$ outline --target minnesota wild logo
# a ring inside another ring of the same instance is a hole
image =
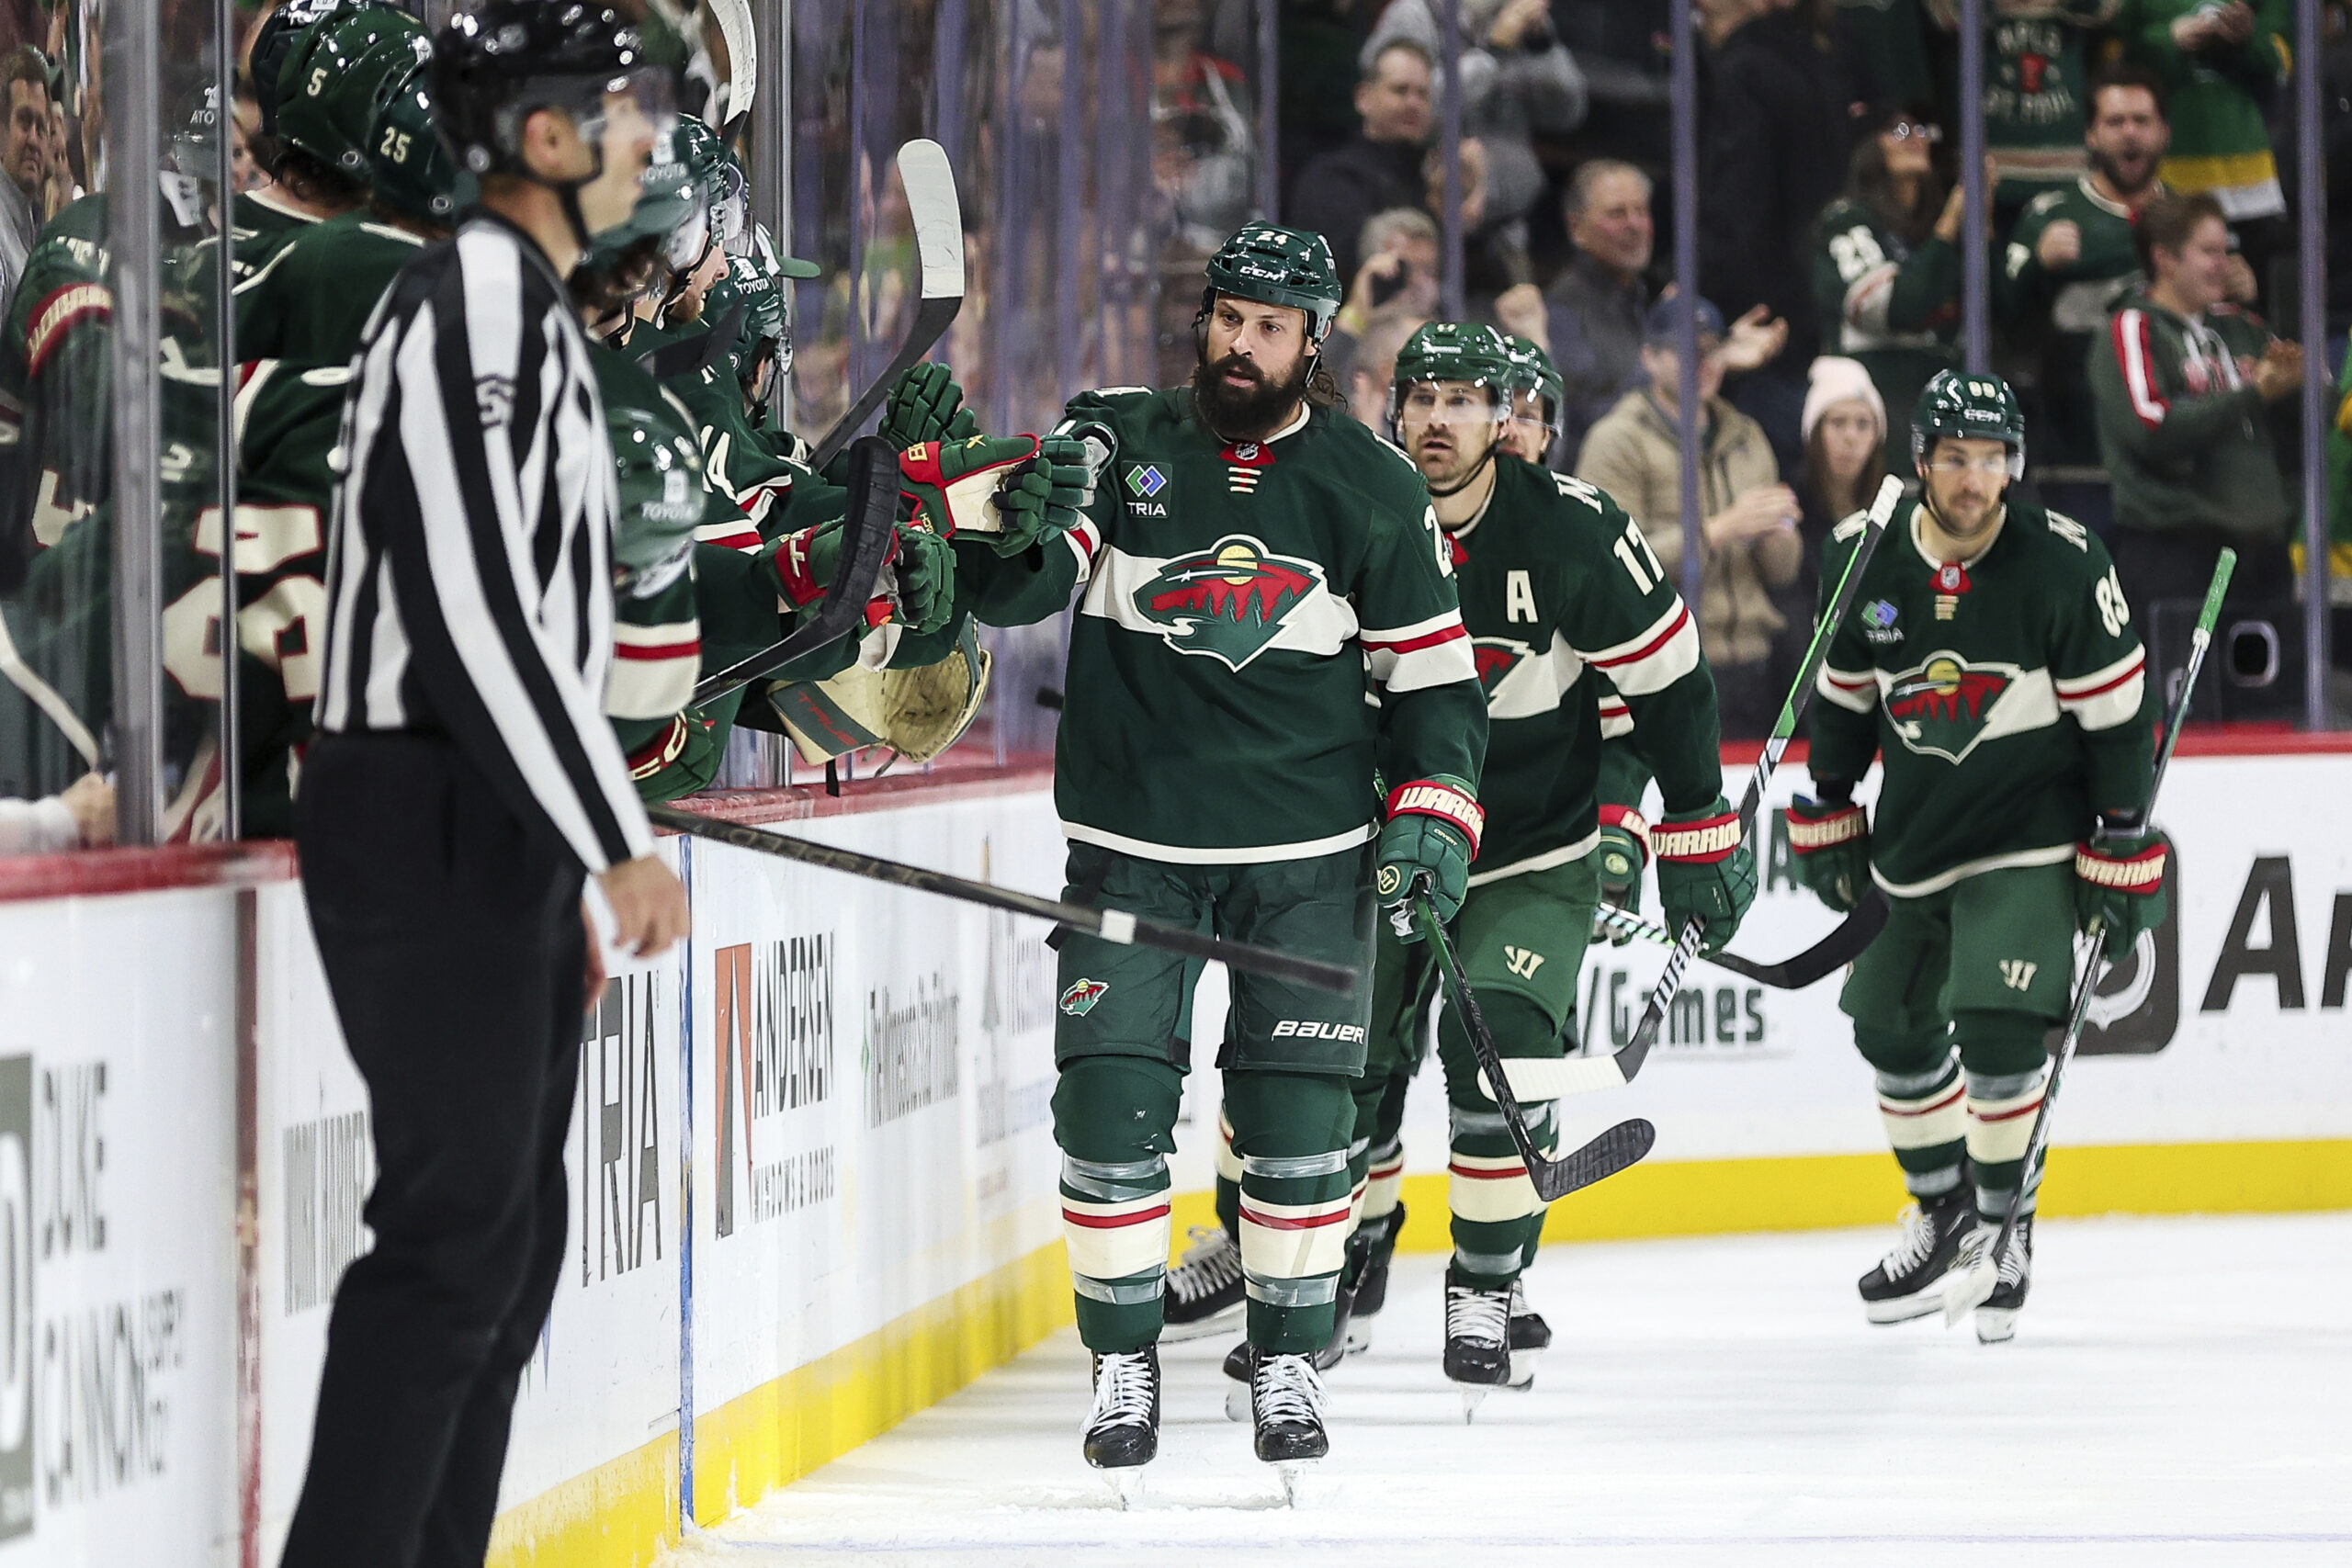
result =
[[[2020,675],[2015,664],[1973,663],[1946,649],[1930,654],[1920,665],[1894,678],[1885,699],[1885,712],[1893,728],[1909,750],[1958,763],[1984,738],[1996,706]]]
[[[1484,690],[1490,697],[1500,683],[1532,654],[1532,649],[1525,642],[1505,637],[1487,637],[1474,638],[1473,654],[1476,669]]]
[[[1207,550],[1170,560],[1132,596],[1133,607],[1143,618],[1161,627],[1169,645],[1180,652],[1217,658],[1237,671],[1256,658],[1278,635],[1286,617],[1321,585],[1321,568],[1309,561],[1272,556],[1255,537],[1228,535]]]

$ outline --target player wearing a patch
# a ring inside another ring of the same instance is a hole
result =
[[[1548,1149],[1557,1128],[1544,1067],[1564,1055],[1598,889],[1604,695],[1613,695],[1631,718],[1630,744],[1658,775],[1667,814],[1648,833],[1658,852],[1661,892],[1670,922],[1704,919],[1708,951],[1729,942],[1756,891],[1753,858],[1723,797],[1713,686],[1692,618],[1625,513],[1600,491],[1504,451],[1523,373],[1498,335],[1484,326],[1425,326],[1399,355],[1390,408],[1396,434],[1428,482],[1452,557],[1488,709],[1489,739],[1481,790],[1487,829],[1455,927],[1462,961],[1538,1138]],[[1516,1293],[1521,1271],[1538,1244],[1544,1211],[1474,1060],[1463,1021],[1449,1005],[1437,1028],[1451,1120],[1449,1190],[1453,1250],[1447,1283],[1444,1371],[1469,1384],[1525,1383],[1546,1332]],[[1358,1096],[1358,1136],[1385,1153],[1395,1141],[1404,1088],[1421,1054],[1421,1024],[1439,983],[1427,949],[1383,935],[1376,975],[1371,1063]]]
[[[1189,387],[1089,392],[1071,400],[1061,434],[1084,438],[1100,466],[1095,497],[1078,528],[1009,558],[988,596],[1003,618],[1043,619],[1080,589],[1057,747],[1057,799],[1070,848],[1068,897],[1369,970],[1375,900],[1396,906],[1426,873],[1445,915],[1458,904],[1480,831],[1475,788],[1486,732],[1476,665],[1424,486],[1409,461],[1344,414],[1317,353],[1341,295],[1328,247],[1320,237],[1253,222],[1213,255],[1197,324],[1200,362]],[[1096,1357],[1096,1402],[1084,1449],[1098,1466],[1142,1464],[1155,1453],[1172,1134],[1189,1054],[1178,1032],[1199,966],[1156,952],[1076,935],[1061,950],[1055,1129],[1066,1156],[1062,1191],[1081,1336]],[[1256,1453],[1268,1461],[1327,1452],[1321,1382],[1310,1357],[1330,1341],[1351,1209],[1351,1089],[1363,1069],[1369,1000],[1238,974],[1220,1061],[1240,1179],[1238,1224]]]
[[[1810,762],[1815,794],[1792,804],[1788,825],[1797,874],[1833,910],[1851,910],[1871,879],[1893,904],[1886,928],[1851,969],[1840,1003],[1872,1068],[1889,1140],[1915,1200],[1897,1244],[1859,1283],[1870,1320],[1892,1323],[1939,1310],[1942,1275],[1996,1233],[2026,1174],[2022,1164],[2046,1073],[2044,1036],[2067,1015],[2075,932],[2095,914],[2105,916],[2109,955],[2120,958],[2163,919],[2166,841],[2145,822],[2153,767],[2153,727],[2141,644],[2106,547],[2076,522],[2007,495],[2025,459],[2022,414],[1998,377],[1942,372],[1922,391],[1913,423],[1914,462],[1926,492],[1869,563],[1856,607],[1835,637],[1817,685]],[[1980,1339],[2008,1338],[2030,1284],[2031,1194],[1994,1294],[1975,1314]],[[1827,592],[1865,528],[1859,515],[1834,531],[1821,577]],[[1851,796],[1875,757],[1883,768],[1875,825]]]

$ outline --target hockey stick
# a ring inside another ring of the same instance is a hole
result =
[[[1634,1118],[1616,1124],[1570,1154],[1557,1158],[1546,1156],[1537,1146],[1501,1057],[1448,936],[1430,900],[1424,872],[1413,901],[1436,957],[1446,993],[1461,1015],[1473,1054],[1538,1195],[1547,1203],[1612,1176],[1643,1159],[1656,1142],[1655,1126],[1645,1119]],[[1559,1064],[1539,1058],[1547,1069]]]
[[[1794,683],[1786,697],[1743,795],[1739,811],[1744,835],[1752,840],[1755,817],[1772,775],[1811,700],[1830,644],[1860,591],[1863,574],[1902,496],[1902,483],[1891,475],[1884,479],[1866,518],[1864,535],[1848,562],[1831,603],[1819,620]],[[1557,1063],[1558,1093],[1577,1094],[1624,1087],[1637,1076],[1654,1044],[1685,973],[1703,939],[1704,921],[1693,919],[1679,931],[1632,1040],[1612,1055]]]
[[[944,151],[936,141],[919,139],[904,143],[898,155],[898,165],[910,213],[921,273],[921,299],[913,325],[890,363],[817,445],[808,465],[820,472],[881,402],[900,375],[922,359],[959,313],[966,287],[960,209],[952,172]]]
[[[1124,912],[1066,903],[751,827],[721,821],[658,804],[648,807],[648,816],[656,824],[677,832],[1040,919],[1119,944],[1148,946],[1343,994],[1355,989],[1361,976],[1350,967],[1212,937]]]
[[[2091,942],[2090,956],[2074,996],[2067,1026],[2046,1081],[2020,1169],[2020,1178],[1995,1241],[1968,1269],[1949,1277],[1944,1294],[1944,1315],[1948,1327],[1987,1300],[1997,1287],[2000,1263],[2012,1245],[2027,1197],[2039,1190],[2050,1133],[2050,1118],[2067,1067],[2075,1055],[2093,996],[2108,966],[2104,955],[2105,919],[2095,916],[2085,931]],[[2237,558],[2234,548],[2222,547],[2193,633],[2183,678],[2167,713],[2152,780],[2146,820],[2153,825],[2154,805],[2178,739]]]
[[[865,611],[894,540],[900,479],[897,456],[880,437],[865,437],[853,447],[842,544],[832,580],[814,618],[782,640],[697,682],[691,703],[703,705],[808,653],[825,647],[864,626]]]
[[[1804,952],[1778,964],[1758,963],[1726,952],[1701,957],[1701,961],[1777,989],[1796,990],[1808,987],[1857,958],[1885,925],[1891,908],[1883,894],[1873,886],[1838,928]],[[1660,945],[1673,946],[1675,939],[1672,932],[1628,909],[1604,903],[1595,908],[1594,922]]]

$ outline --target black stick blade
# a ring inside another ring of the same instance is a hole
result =
[[[1615,1124],[1565,1157],[1531,1164],[1530,1177],[1540,1197],[1548,1203],[1605,1179],[1638,1163],[1653,1149],[1657,1129],[1647,1119],[1635,1118]]]

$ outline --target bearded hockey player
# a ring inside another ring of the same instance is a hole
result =
[[[1871,560],[1819,680],[1810,760],[1815,795],[1792,806],[1788,826],[1798,874],[1833,910],[1851,910],[1872,878],[1893,905],[1886,928],[1852,968],[1840,1001],[1871,1067],[1889,1138],[1913,1198],[1897,1244],[1858,1285],[1869,1319],[1887,1324],[1938,1311],[1943,1275],[1996,1235],[2024,1178],[2023,1158],[2044,1088],[2046,1032],[2067,1016],[2075,932],[2101,914],[2111,960],[2163,919],[2166,841],[2144,821],[2154,765],[2143,649],[2106,547],[2076,522],[2007,495],[2024,465],[2024,422],[2011,390],[1998,377],[1940,372],[1922,392],[1912,424],[1913,458],[1926,494]],[[1974,1315],[1980,1341],[2008,1339],[2030,1283],[2031,1193],[1994,1292]],[[1821,578],[1832,585],[1865,528],[1858,516],[1833,532]],[[1874,826],[1851,796],[1875,756],[1884,764]]]
[[[1422,328],[1398,355],[1390,410],[1396,434],[1427,481],[1454,565],[1487,705],[1489,737],[1482,789],[1487,829],[1454,926],[1462,962],[1540,1143],[1549,1149],[1557,1127],[1542,1066],[1563,1057],[1596,898],[1600,830],[1596,797],[1602,739],[1599,674],[1606,674],[1633,715],[1632,744],[1657,774],[1667,814],[1650,832],[1668,921],[1705,920],[1707,952],[1730,941],[1756,892],[1756,869],[1736,818],[1723,800],[1713,687],[1692,618],[1624,513],[1598,490],[1503,451],[1521,374],[1501,335],[1484,326],[1440,323]],[[1461,1018],[1448,1006],[1437,1029],[1450,1112],[1449,1197],[1454,1248],[1446,1287],[1445,1375],[1466,1385],[1523,1383],[1532,1371],[1513,1367],[1513,1352],[1536,1350],[1549,1335],[1519,1302],[1518,1280],[1540,1237],[1544,1210],[1478,1072]],[[1428,949],[1382,937],[1374,995],[1371,1061],[1358,1094],[1358,1133],[1376,1149],[1392,1145],[1437,976]]]
[[[1486,728],[1470,647],[1420,478],[1402,457],[1343,414],[1317,353],[1341,296],[1328,247],[1320,237],[1253,222],[1209,259],[1191,385],[1086,393],[1070,402],[1062,433],[1090,441],[1102,476],[1084,524],[1009,564],[989,618],[1044,618],[1080,587],[1056,770],[1072,898],[1369,969],[1375,886],[1395,904],[1427,873],[1442,914],[1458,905],[1480,829],[1474,793]],[[1054,1124],[1065,1158],[1062,1195],[1081,1335],[1095,1357],[1096,1394],[1083,1450],[1098,1467],[1140,1465],[1156,1453],[1171,1139],[1189,1055],[1178,1033],[1198,968],[1183,960],[1079,935],[1061,948]],[[1328,1451],[1321,1382],[1310,1358],[1330,1339],[1351,1207],[1351,1089],[1364,1064],[1367,989],[1342,996],[1237,974],[1220,1063],[1241,1178],[1240,1258],[1246,1280],[1255,1452],[1266,1461],[1317,1458]]]

